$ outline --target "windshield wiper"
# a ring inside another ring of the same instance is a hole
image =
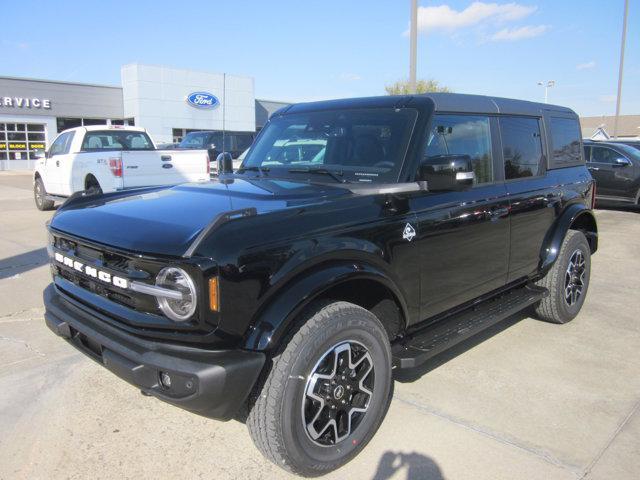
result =
[[[331,177],[335,180],[340,183],[348,183],[347,179],[341,178],[344,175],[342,170],[329,170],[325,168],[319,167],[302,167],[298,168],[289,169],[288,172],[293,173],[306,173],[323,174],[327,175]]]
[[[246,171],[256,171],[260,173],[261,174],[269,172],[269,167],[255,166],[249,166],[245,167],[242,167],[237,170],[236,173],[242,173]]]

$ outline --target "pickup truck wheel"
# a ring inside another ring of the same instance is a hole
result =
[[[582,232],[574,230],[569,230],[564,240],[558,257],[554,265],[544,278],[540,280],[537,284],[549,290],[549,296],[543,299],[535,308],[536,313],[540,319],[554,323],[562,324],[571,321],[579,312],[586,298],[590,276],[590,248],[586,238]]]
[[[38,177],[34,183],[34,198],[36,206],[40,211],[45,211],[53,209],[54,201],[48,200],[46,196],[47,194],[42,179]]]
[[[383,326],[371,312],[346,301],[317,305],[302,317],[302,325],[273,357],[271,367],[256,390],[255,399],[250,408],[247,424],[251,436],[258,449],[270,460],[279,466],[294,473],[306,476],[318,476],[340,467],[358,454],[376,432],[386,414],[391,398],[392,387],[390,343]]]
[[[85,191],[87,195],[102,195],[102,190],[97,180],[93,179],[88,181],[86,186]]]

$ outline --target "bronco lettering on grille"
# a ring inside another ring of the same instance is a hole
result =
[[[73,258],[64,255],[55,251],[54,256],[55,261],[66,266],[71,268],[92,278],[98,279],[102,282],[113,285],[120,288],[125,289],[129,288],[129,282],[126,278],[119,277],[85,264]]]

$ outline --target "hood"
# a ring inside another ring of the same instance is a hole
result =
[[[228,212],[252,208],[259,215],[279,210],[321,203],[335,197],[350,194],[348,190],[336,186],[284,180],[252,179],[240,179],[236,177],[225,180],[214,180],[204,183],[183,184],[178,186],[122,192],[95,197],[82,197],[72,198],[61,207],[53,218],[50,225],[54,229],[81,239],[134,252],[159,255],[182,256],[199,234],[221,215]]]

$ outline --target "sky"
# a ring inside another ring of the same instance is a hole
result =
[[[295,0],[123,1],[113,0],[100,2],[1,0],[4,21],[0,34],[2,57],[0,75],[120,85],[120,66],[133,62],[254,76],[256,97],[290,102],[385,94],[384,86],[409,75],[409,0]],[[584,116],[614,114],[624,0],[511,0],[505,1],[419,0],[418,78],[435,79],[455,92],[494,95],[542,102],[545,90],[536,83],[553,79],[556,85],[549,90],[549,102],[567,106]],[[630,0],[621,114],[640,114],[640,0]]]

